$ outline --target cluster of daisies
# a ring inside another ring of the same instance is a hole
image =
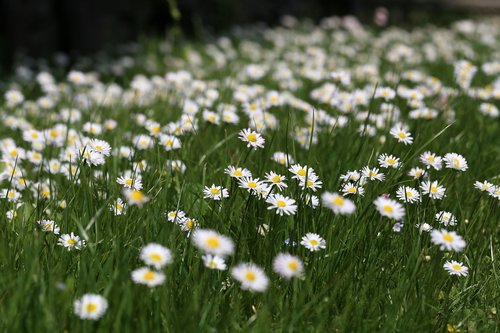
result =
[[[424,29],[414,32],[396,29],[374,33],[350,19],[326,18],[319,26],[294,28],[293,23],[285,28],[257,30],[260,43],[251,37],[221,38],[195,49],[189,48],[181,59],[171,53],[172,45],[162,44],[159,61],[147,61],[146,67],[132,56],[96,66],[99,70],[71,70],[64,79],[47,70],[18,66],[15,79],[4,92],[0,112],[3,124],[0,140],[0,199],[6,220],[15,225],[25,208],[39,208],[33,221],[35,229],[51,235],[62,250],[79,251],[92,243],[82,231],[78,236],[73,221],[58,219],[70,203],[77,212],[86,209],[71,201],[68,189],[85,181],[98,184],[95,195],[104,204],[104,212],[120,220],[131,216],[130,212],[159,204],[148,178],[159,175],[182,176],[189,170],[200,171],[189,155],[195,136],[211,139],[213,133],[232,132],[238,139],[228,136],[233,148],[247,156],[261,154],[282,131],[298,149],[297,157],[332,133],[352,128],[352,137],[362,140],[369,137],[376,144],[394,143],[397,149],[376,154],[376,158],[342,173],[335,188],[323,189],[332,182],[328,174],[319,175],[311,166],[297,163],[288,145],[270,155],[277,168],[256,174],[232,159],[225,164],[226,183],[196,184],[203,188],[197,193],[211,205],[222,207],[231,198],[251,199],[263,204],[273,219],[292,219],[303,209],[323,209],[326,214],[343,217],[354,216],[365,202],[398,233],[410,222],[408,211],[425,207],[432,210],[432,219],[415,225],[421,237],[426,237],[450,258],[465,249],[466,241],[454,229],[461,224],[450,208],[441,207],[454,186],[450,177],[470,170],[466,158],[457,152],[418,152],[417,161],[406,159],[420,134],[410,129],[424,126],[434,119],[452,124],[461,114],[455,110],[455,98],[469,99],[472,110],[467,111],[487,126],[493,125],[500,113],[497,105],[500,98],[500,62],[493,58],[498,52],[499,25],[496,21],[457,22],[443,35]],[[186,233],[191,243],[202,252],[200,260],[207,269],[226,271],[246,290],[262,293],[271,287],[267,271],[252,261],[233,263],[229,260],[238,247],[230,237],[204,227],[200,216],[177,208],[166,213],[166,219]],[[153,288],[166,282],[165,268],[175,260],[172,251],[163,245],[150,242],[140,250],[141,267],[131,271],[131,281]],[[303,278],[307,263],[291,253],[279,252],[273,257],[272,270],[282,279]],[[74,302],[74,312],[82,319],[99,320],[109,307],[106,298],[96,294],[86,294]],[[300,245],[313,253],[326,249],[328,241],[314,229],[300,238]],[[491,180],[479,180],[470,185],[487,194],[493,202],[500,200],[500,185],[493,174]],[[430,73],[424,64],[444,61],[454,73],[451,83]],[[469,268],[458,257],[444,263],[443,268],[452,275],[467,276]],[[471,39],[492,52],[479,52],[468,44]],[[265,235],[270,227],[262,223],[258,231]],[[110,75],[121,79],[108,82],[100,79]],[[170,58],[168,70],[157,66]],[[220,77],[221,72],[236,73],[230,77]],[[297,245],[293,239],[287,238],[285,244]],[[122,110],[133,110],[124,117]]]

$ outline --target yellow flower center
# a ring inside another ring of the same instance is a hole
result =
[[[71,238],[67,240],[67,243],[70,245],[75,245],[77,242],[75,239]]]
[[[431,188],[431,192],[435,193],[439,191],[438,190],[436,186],[431,186],[430,190]]]
[[[457,264],[454,264],[450,266],[455,270],[461,270],[461,266]]]
[[[236,169],[233,173],[234,176],[241,177],[243,174],[241,170],[240,169]]]
[[[407,137],[405,133],[403,132],[399,132],[398,135],[399,138],[404,139]]]
[[[282,208],[286,206],[286,205],[285,201],[281,200],[278,200],[276,204],[278,207]]]
[[[253,181],[250,181],[250,183],[249,181],[247,185],[249,185],[247,186],[253,189],[257,187],[257,183]]]
[[[275,175],[272,179],[273,182],[276,183],[277,183],[281,182],[281,177],[279,175]]]
[[[148,271],[143,275],[144,279],[150,281],[154,279],[155,277],[155,273],[152,271]]]
[[[132,191],[130,194],[131,199],[135,201],[139,201],[143,200],[145,196],[144,195],[141,191]]]
[[[216,195],[220,194],[221,191],[217,188],[213,187],[215,188],[211,188],[210,191],[211,194]]]
[[[306,176],[306,170],[304,169],[299,169],[297,172],[298,175],[302,177]]]
[[[246,136],[247,140],[251,142],[256,142],[257,140],[257,136],[253,133],[251,133]]]
[[[338,196],[336,197],[332,200],[332,202],[333,204],[339,206],[343,206],[344,202],[344,199]]]
[[[214,237],[210,237],[206,240],[206,244],[211,248],[218,248],[220,244],[220,242],[218,238]]]
[[[155,262],[160,262],[162,258],[158,253],[153,253],[149,255],[150,259]]]
[[[92,312],[96,311],[97,307],[94,303],[91,303],[87,304],[85,308],[87,312]]]
[[[245,275],[245,279],[251,281],[255,281],[256,279],[256,274],[254,272],[248,271]]]
[[[316,246],[320,244],[319,243],[316,239],[312,239],[309,241],[312,246]]]
[[[448,233],[447,233],[443,235],[443,239],[448,242],[454,241],[452,240],[454,239],[452,235]]]
[[[288,268],[292,270],[292,271],[296,271],[298,269],[298,265],[297,261],[293,260],[288,263]]]
[[[384,211],[388,213],[393,213],[394,211],[393,207],[389,205],[384,205],[383,208]]]
[[[396,163],[397,162],[393,159],[388,159],[387,162],[388,163],[392,165]]]

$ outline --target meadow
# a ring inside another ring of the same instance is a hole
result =
[[[428,25],[405,30],[394,27],[379,30],[361,25],[356,19],[332,17],[315,24],[287,18],[280,27],[238,27],[224,35],[194,40],[146,40],[78,62],[67,71],[64,55],[42,63],[19,65],[14,76],[2,79],[0,141],[0,328],[2,332],[493,332],[499,331],[500,280],[498,262],[500,255],[500,120],[500,19],[496,17],[457,21],[446,28]]]

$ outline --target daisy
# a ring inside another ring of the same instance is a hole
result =
[[[319,204],[319,199],[317,196],[310,194],[306,194],[303,198],[304,203],[309,206],[313,208],[316,208]]]
[[[124,187],[124,188],[136,190],[140,190],[143,188],[142,179],[141,175],[137,174],[138,175],[134,175],[132,171],[126,171],[124,175],[117,178],[116,182]]]
[[[184,211],[179,210],[177,211],[168,211],[166,215],[167,215],[167,220],[170,222],[177,222],[177,223],[181,220],[185,218],[186,214]]]
[[[283,190],[283,189],[288,187],[286,183],[285,184],[286,177],[278,174],[272,171],[270,172],[265,174],[265,180],[263,181],[267,182],[272,185],[277,187],[279,190]]]
[[[231,274],[235,279],[241,283],[241,289],[259,292],[264,292],[268,287],[269,281],[266,275],[262,269],[256,265],[251,263],[241,263],[231,269]]]
[[[238,180],[240,184],[239,187],[245,189],[250,193],[255,193],[260,190],[267,188],[266,184],[258,178],[246,177],[244,177]]]
[[[176,137],[172,135],[161,135],[160,138],[160,144],[164,147],[166,151],[170,151],[174,150],[182,148],[181,147],[181,141]]]
[[[72,249],[81,250],[85,245],[85,240],[81,240],[79,236],[75,235],[73,232],[70,234],[64,234],[60,237],[58,241],[58,245],[65,247],[69,251],[74,250]]]
[[[285,279],[289,280],[293,277],[301,277],[304,270],[302,261],[299,258],[288,253],[280,253],[274,258],[273,263],[273,270],[279,275]]]
[[[424,181],[420,186],[421,189],[423,194],[427,194],[430,198],[435,199],[441,200],[445,195],[445,193],[446,189],[442,186],[438,185],[438,181]]]
[[[153,243],[149,243],[141,249],[140,255],[140,259],[144,261],[145,264],[155,267],[156,269],[160,269],[171,263],[173,258],[171,251],[167,248],[159,244]]]
[[[357,194],[361,196],[363,196],[365,191],[364,188],[351,182],[348,182],[342,186],[342,193],[345,195],[353,195]]]
[[[438,212],[435,216],[436,221],[447,226],[454,226],[457,224],[457,220],[455,216],[452,213],[444,211],[440,211],[442,212]]]
[[[387,168],[391,167],[394,168],[398,168],[400,165],[399,158],[395,157],[392,155],[383,154],[379,156],[378,161],[379,163],[382,168]]]
[[[224,173],[228,174],[230,177],[235,178],[251,177],[253,175],[252,174],[249,170],[245,168],[235,167],[231,165],[229,165],[224,171]]]
[[[405,214],[405,210],[403,206],[397,201],[380,196],[374,202],[377,209],[382,216],[385,216],[398,221],[402,220]]]
[[[202,256],[202,261],[203,259],[204,266],[210,269],[222,270],[226,270],[227,266],[224,259],[218,256],[209,254],[207,254]]]
[[[262,136],[262,135],[250,129],[244,129],[239,132],[239,136],[240,140],[247,143],[248,148],[252,147],[255,151],[257,148],[263,148],[264,146],[265,140]]]
[[[108,303],[106,299],[102,296],[97,294],[85,294],[79,299],[74,302],[74,313],[82,319],[98,320],[104,315],[108,307]]]
[[[307,233],[306,235],[302,237],[300,244],[304,246],[307,249],[312,252],[318,251],[326,248],[326,241],[321,237],[317,234],[313,233]]]
[[[486,181],[481,182],[477,181],[474,183],[474,187],[482,191],[485,191],[490,192],[493,188],[494,190],[494,184],[491,183],[485,180]]]
[[[445,250],[449,251],[452,250],[458,252],[462,251],[466,247],[466,243],[461,236],[452,231],[450,232],[444,229],[438,230],[434,229],[431,233],[431,240],[434,245],[439,245],[441,250]]]
[[[397,197],[400,201],[408,203],[412,203],[420,201],[420,196],[419,192],[415,189],[411,187],[405,186],[400,186],[397,191],[396,194]]]
[[[450,275],[467,276],[468,274],[468,267],[463,265],[463,264],[454,260],[450,261],[447,261],[443,266],[443,267]]]
[[[294,164],[295,162],[291,155],[287,154],[283,152],[275,152],[272,157],[272,160],[276,162],[281,165],[286,166],[291,165],[289,164]]]
[[[94,139],[90,141],[90,148],[94,151],[99,153],[105,156],[110,156],[111,152],[111,146],[106,141]]]
[[[215,184],[211,184],[213,185],[209,187],[207,186],[206,185],[203,191],[204,195],[204,198],[209,198],[214,200],[219,201],[223,198],[225,198],[229,197],[229,193],[227,189],[221,186],[216,186]]]
[[[358,182],[361,178],[361,174],[357,171],[348,171],[347,173],[340,176],[340,179],[345,182],[351,181],[354,182]]]
[[[442,167],[442,158],[434,153],[428,151],[423,153],[422,153],[419,158],[422,163],[427,166],[427,170],[431,167],[432,167],[436,170],[440,170]]]
[[[468,168],[467,162],[463,156],[455,153],[446,153],[443,159],[445,162],[447,168],[453,169],[461,171],[466,171]]]
[[[208,253],[223,257],[234,253],[234,244],[232,240],[228,237],[220,234],[213,230],[209,229],[198,229],[193,232],[191,239],[192,243],[198,248],[203,251]]]
[[[412,168],[407,174],[415,179],[419,179],[423,177],[426,173],[426,172],[424,169],[418,167]]]
[[[413,139],[410,132],[405,131],[402,127],[398,126],[394,126],[390,131],[390,134],[396,139],[400,142],[405,144],[406,145],[411,144],[413,143]]]
[[[137,205],[138,207],[142,207],[142,205],[150,200],[150,198],[141,191],[137,190],[134,190],[124,189],[124,196],[125,196],[128,203],[128,204],[133,205]]]
[[[154,271],[147,267],[143,267],[132,271],[131,276],[133,281],[138,284],[144,284],[151,288],[158,286],[164,283],[165,279],[165,275],[161,272]]]
[[[362,170],[361,172],[363,180],[364,179],[374,180],[383,181],[385,177],[386,176],[382,173],[379,173],[379,169],[377,168],[370,169],[368,166],[365,166]]]
[[[303,167],[299,164],[293,164],[289,169],[290,172],[294,174],[294,176],[292,176],[292,179],[296,179],[300,180],[308,178],[315,174],[314,170],[306,165],[303,166]]]
[[[294,215],[297,209],[297,205],[295,205],[295,200],[288,197],[283,196],[279,194],[272,194],[267,198],[266,202],[272,205],[270,205],[267,210],[276,209],[276,213],[283,217],[283,214],[290,215]]]
[[[343,197],[336,193],[326,192],[321,195],[323,205],[328,208],[332,210],[335,214],[348,215],[353,214],[356,208],[354,202],[350,200]]]
[[[13,189],[2,189],[0,192],[0,199],[7,199],[7,201],[11,202],[15,202],[19,200],[22,196],[21,193]]]
[[[56,221],[50,220],[41,220],[36,222],[41,226],[42,231],[47,232],[52,232],[57,235],[60,231],[60,229],[55,222]]]
[[[121,198],[117,198],[114,203],[110,204],[109,208],[113,213],[115,216],[119,216],[120,215],[125,214],[126,205]]]
[[[181,230],[186,232],[190,232],[197,228],[199,224],[197,220],[193,218],[187,217],[186,217],[177,221],[177,223],[181,228]]]
[[[319,177],[314,174],[312,174],[306,179],[307,178],[300,179],[299,186],[303,189],[309,189],[315,192],[319,189],[322,188],[322,183],[319,179]]]

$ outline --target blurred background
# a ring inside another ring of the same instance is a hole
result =
[[[281,17],[286,14],[314,20],[333,15],[355,15],[365,24],[389,25],[394,24],[406,26],[425,23],[445,24],[455,19],[474,14],[485,14],[498,13],[500,9],[500,0],[241,0],[0,0],[0,70],[8,71],[19,56],[32,58],[47,57],[59,52],[66,54],[72,58],[93,53],[144,36],[165,36],[173,31],[194,37],[223,31],[234,25],[252,24],[261,22],[270,25],[278,24]]]

